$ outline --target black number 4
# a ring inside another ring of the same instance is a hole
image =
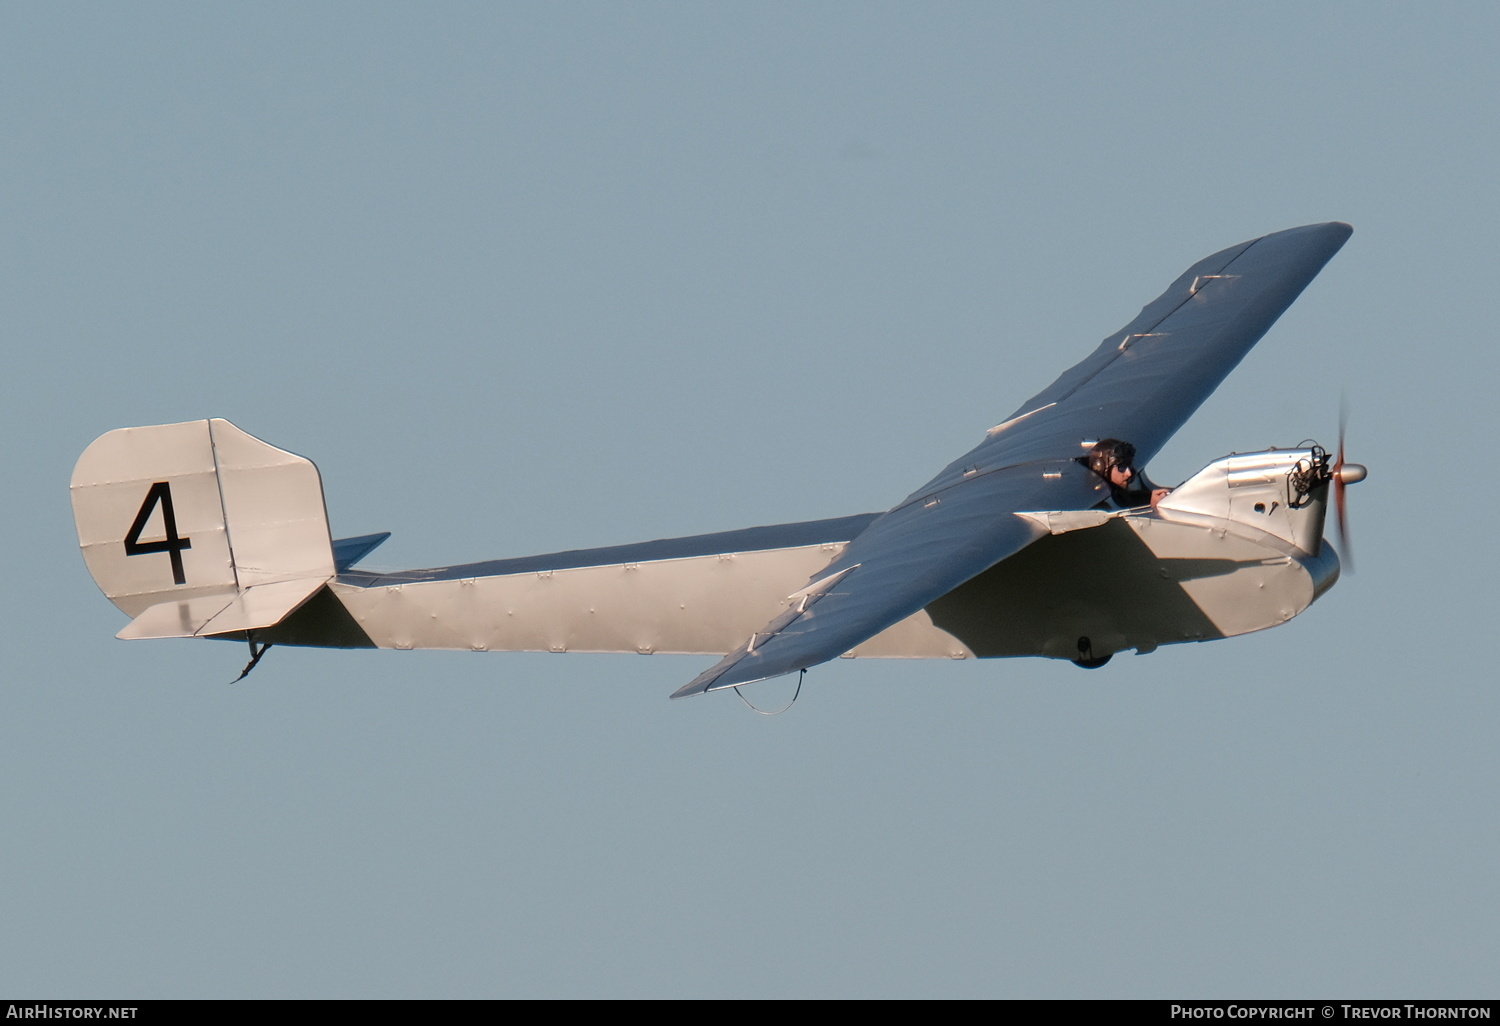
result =
[[[179,585],[186,584],[181,551],[190,548],[190,539],[178,535],[169,482],[155,482],[150,488],[124,540],[126,556],[164,552],[169,553],[174,582]],[[159,541],[140,542],[140,535],[157,504],[161,505],[166,538]]]

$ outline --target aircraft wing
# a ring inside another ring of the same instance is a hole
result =
[[[1075,460],[1095,440],[1110,436],[1134,443],[1142,465],[1154,455],[1229,373],[1345,242],[1353,229],[1337,222],[1285,230],[1226,249],[1196,263],[1127,325],[990,432],[983,442],[874,522],[801,592],[789,597],[786,609],[745,643],[671,697],[685,697],[792,672],[837,657],[1016,552],[1046,533],[1036,523],[1011,515],[1019,511],[1086,509],[1104,497],[1104,483]]]
[[[936,480],[948,478],[976,459],[1042,459],[1083,438],[1118,438],[1135,444],[1140,465],[1146,464],[1225,378],[1353,233],[1348,224],[1333,222],[1285,230],[1223,250],[1197,262],[1125,327],[1106,338],[1092,354],[1022,405],[976,449],[948,467]]]

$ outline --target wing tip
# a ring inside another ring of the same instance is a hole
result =
[[[669,695],[669,700],[676,700],[695,696],[706,693],[709,689],[707,683],[701,683],[697,680],[681,687]]]
[[[1340,221],[1331,221],[1318,226],[1326,234],[1333,236],[1337,236],[1341,242],[1348,239],[1352,234],[1354,229],[1352,225],[1348,223]]]
[[[1345,222],[1331,221],[1305,225],[1274,232],[1261,238],[1266,239],[1295,236],[1320,236],[1340,246],[1353,234],[1353,226]]]
[[[805,669],[804,667],[763,672],[753,669],[746,671],[743,664],[749,653],[743,650],[738,650],[705,671],[692,681],[672,693],[669,698],[674,700],[772,679]],[[740,673],[734,673],[736,667],[742,668]]]

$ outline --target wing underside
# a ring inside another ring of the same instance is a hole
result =
[[[1103,486],[1090,472],[1073,461],[1021,465],[975,476],[896,508],[872,524],[773,621],[720,662],[673,695],[680,698],[792,672],[838,656],[903,619],[1047,533],[1043,527],[1010,513],[1021,508],[1068,508],[1100,501]]]
[[[1102,482],[1074,460],[1090,441],[1112,436],[1133,442],[1143,463],[1155,454],[1248,352],[1343,244],[1353,229],[1336,222],[1286,230],[1224,250],[1194,264],[1123,329],[1106,338],[1095,351],[1023,405],[973,449],[874,522],[789,601],[785,610],[738,648],[672,696],[685,697],[800,670],[841,655],[1027,546],[1046,532],[1034,522],[1011,515],[1017,511],[1086,509],[1104,499]]]

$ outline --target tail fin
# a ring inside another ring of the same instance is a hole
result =
[[[280,622],[320,589],[336,572],[319,473],[311,461],[262,442],[222,419],[114,430],[97,438],[75,464],[70,490],[80,547],[94,581],[111,601],[134,619],[118,636],[124,638],[205,636],[258,630]]]

